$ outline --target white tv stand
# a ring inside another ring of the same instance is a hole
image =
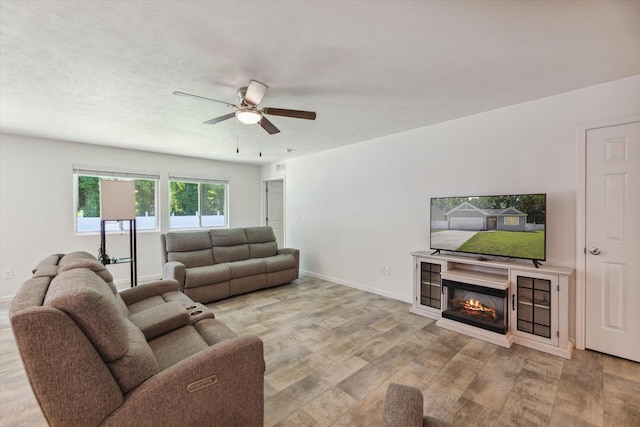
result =
[[[448,255],[433,255],[427,251],[411,252],[414,262],[414,271],[413,302],[410,312],[435,319],[438,326],[509,348],[514,343],[569,359],[574,345],[569,338],[570,323],[569,318],[569,294],[573,292],[574,281],[573,269],[569,268],[545,265],[540,265],[537,269],[532,263],[520,260],[510,261],[479,260],[475,257]],[[443,279],[461,283],[508,291],[508,312],[507,316],[508,328],[505,334],[497,333],[442,317],[442,312],[448,296],[448,288],[441,285]]]

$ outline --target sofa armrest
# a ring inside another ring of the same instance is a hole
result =
[[[120,291],[120,295],[127,306],[131,305],[138,302],[151,297],[174,291],[179,291],[179,284],[174,280],[160,280],[147,283]]]
[[[184,264],[176,261],[166,262],[163,266],[162,278],[167,279],[176,280],[179,284],[179,290],[184,291],[185,282],[186,278],[186,269]]]
[[[298,277],[299,271],[299,264],[300,266],[299,257],[299,249],[289,248],[282,248],[278,250],[278,254],[288,254],[293,255],[296,260],[296,269],[297,273],[296,278]]]
[[[174,330],[190,324],[190,315],[186,308],[180,303],[174,301],[170,301],[164,304],[158,305],[138,313],[132,314],[129,318],[143,333],[147,341]]]
[[[265,366],[262,341],[257,336],[244,336],[225,340],[199,352],[164,370],[149,379],[128,394],[123,405],[103,421],[104,426],[136,425],[211,425],[214,419],[216,425],[262,426],[264,421],[264,374]]]
[[[383,427],[423,427],[423,394],[416,388],[404,385],[391,383],[388,387],[385,399],[384,408]]]

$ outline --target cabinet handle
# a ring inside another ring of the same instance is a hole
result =
[[[512,294],[512,310],[515,311],[515,294]]]

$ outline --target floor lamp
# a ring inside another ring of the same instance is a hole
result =
[[[135,181],[100,180],[101,241],[99,258],[103,265],[128,262],[131,264],[130,275],[132,287],[137,285],[137,259],[136,217],[135,194]],[[130,243],[130,258],[112,258],[108,256],[106,249],[106,236],[105,223],[108,221],[129,221]]]

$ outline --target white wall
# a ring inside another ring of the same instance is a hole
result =
[[[168,173],[181,173],[229,180],[229,226],[236,227],[259,225],[261,220],[260,207],[260,167],[254,166],[151,153],[4,134],[0,134],[0,273],[12,268],[14,276],[12,280],[0,277],[0,300],[6,300],[13,296],[23,281],[27,279],[36,263],[52,253],[65,253],[81,249],[96,255],[100,245],[100,234],[76,235],[74,231],[73,180],[73,164],[157,173],[161,175],[159,198],[160,223],[162,232],[168,231]],[[156,277],[161,274],[160,232],[139,231],[138,236],[138,278]],[[107,236],[107,250],[111,256],[129,256],[128,234]],[[129,279],[129,264],[109,266],[117,281]]]
[[[412,295],[412,269],[410,251],[429,249],[429,197],[525,193],[547,193],[547,260],[549,264],[575,267],[576,169],[576,128],[582,123],[623,116],[640,112],[640,75],[629,78],[435,125],[309,156],[288,160],[286,175],[287,245],[301,249],[301,269],[332,280],[410,302]],[[274,165],[263,166],[263,178],[273,175]],[[391,275],[379,274],[382,265],[391,266]]]

